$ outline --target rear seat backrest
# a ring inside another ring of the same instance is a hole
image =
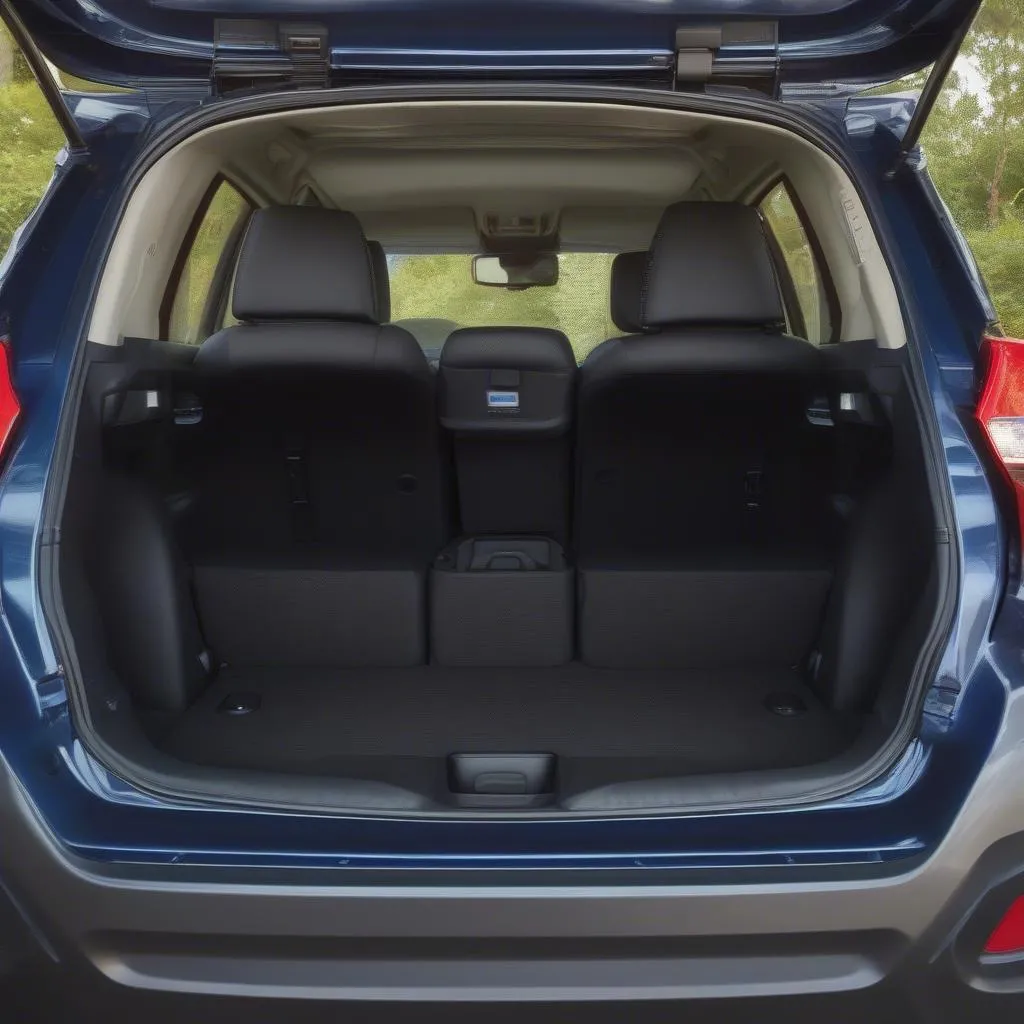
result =
[[[800,657],[817,620],[829,576],[822,551],[828,524],[826,450],[805,415],[820,369],[819,353],[811,344],[783,333],[784,313],[763,227],[756,209],[733,203],[681,203],[665,211],[643,271],[638,326],[644,334],[605,341],[590,354],[579,371],[577,549],[584,575],[581,620],[584,656],[597,663],[639,658],[646,664],[696,663],[709,658],[714,648],[740,661],[777,661]]]
[[[581,465],[578,545],[582,555],[604,556],[621,546],[634,550],[639,544],[659,554],[775,536],[801,539],[819,516],[807,504],[805,470],[812,468],[800,459],[807,401],[819,368],[819,352],[809,343],[782,333],[784,313],[758,211],[735,203],[678,203],[665,212],[644,270],[639,325],[645,334],[606,341],[590,354],[580,369],[579,441]]]
[[[380,325],[381,291],[358,221],[348,212],[283,206],[256,212],[245,237],[234,294],[234,315],[244,322],[219,332],[202,344],[195,363],[204,405],[204,462],[210,474],[202,490],[204,507],[195,516],[196,542],[202,547],[289,551],[312,543],[328,551],[370,558],[418,557],[427,562],[443,540],[433,382],[426,359],[412,336],[399,328]]]
[[[290,643],[301,631],[311,647],[307,656],[329,664],[346,660],[345,652],[324,648],[316,631],[299,622],[304,614],[319,617],[326,639],[360,618],[351,612],[380,603],[375,621],[393,621],[401,636],[376,633],[381,656],[401,660],[422,658],[422,581],[429,561],[446,539],[433,376],[421,348],[407,331],[378,322],[386,314],[386,262],[380,249],[375,260],[352,213],[315,208],[281,207],[256,211],[244,239],[233,297],[233,312],[242,323],[219,332],[202,344],[194,363],[204,416],[193,468],[196,499],[185,533],[188,550],[197,565],[244,570],[241,575],[197,571],[197,580],[218,592],[206,605],[214,607],[232,587],[265,592],[256,609],[233,601],[250,630],[275,630],[273,619],[294,622]],[[348,659],[353,663],[373,663],[372,635],[356,639],[364,650]],[[294,573],[313,569],[317,578],[301,581]],[[241,646],[222,638],[221,649]],[[375,573],[370,584],[358,573]]]
[[[438,377],[440,421],[454,436],[457,485],[462,533],[469,534],[539,534],[568,543],[571,479],[571,433],[577,365],[570,343],[561,331],[537,328],[493,327],[461,329],[450,334],[441,352]]]
[[[510,327],[458,329],[449,336],[440,354],[438,374],[440,423],[453,437],[461,532],[465,535],[438,555],[430,580],[431,655],[439,664],[468,667],[561,665],[571,659],[574,645],[575,573],[565,556],[569,527],[576,360],[568,338],[558,330]]]

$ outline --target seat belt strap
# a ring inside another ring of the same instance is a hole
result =
[[[313,539],[312,516],[310,501],[306,445],[302,438],[291,438],[287,447],[286,466],[289,499],[291,506],[291,518],[293,539],[300,542],[308,542]]]

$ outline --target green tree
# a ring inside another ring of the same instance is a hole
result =
[[[928,157],[931,173],[952,211],[964,229],[995,228],[1024,182],[1024,0],[987,0],[964,44],[958,66],[963,73],[954,70],[928,119],[922,142]],[[920,73],[880,90],[884,92],[921,89],[926,74]]]
[[[0,184],[0,258],[6,252],[16,229],[29,215],[39,201],[53,173],[55,156],[65,143],[65,138],[53,114],[4,25],[0,21]]]
[[[992,230],[985,229],[967,232],[968,241],[984,276],[1004,329],[1012,337],[1024,337],[1024,221],[1015,217],[1007,218]]]
[[[1024,32],[1024,0],[990,0],[983,7],[965,48],[965,56],[973,59],[985,82],[988,103],[977,104],[973,150],[978,171],[986,177],[986,225],[993,230],[999,225],[1008,188],[1012,189],[1011,196],[1024,185]]]
[[[963,46],[961,74],[953,73],[931,115],[922,139],[932,178],[970,243],[1007,332],[1024,337],[1024,198],[1020,198],[1024,185],[1024,0],[987,0]]]

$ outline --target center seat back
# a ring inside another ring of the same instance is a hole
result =
[[[578,482],[576,541],[581,577],[580,633],[583,658],[596,665],[675,667],[734,664],[793,665],[809,652],[829,583],[827,453],[805,414],[823,371],[817,348],[784,332],[784,312],[763,225],[756,209],[733,203],[683,202],[666,209],[641,274],[638,333],[598,345],[581,366],[578,409]]]
[[[433,658],[441,664],[474,666],[555,665],[571,660],[573,650],[574,572],[565,555],[569,529],[572,476],[572,429],[577,366],[568,338],[557,330],[492,326],[452,332],[441,352],[438,374],[440,423],[452,437],[462,539],[438,554],[431,577],[431,645]]]
[[[570,343],[561,331],[538,328],[492,327],[453,331],[441,351],[438,375],[440,423],[453,437],[461,529],[464,534],[540,534],[567,544],[571,486],[571,433],[577,365]]]

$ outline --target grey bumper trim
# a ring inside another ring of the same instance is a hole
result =
[[[240,869],[208,868],[200,882],[177,870],[82,861],[58,845],[0,760],[0,875],[59,953],[83,956],[117,983],[168,991],[233,992],[287,996],[300,987],[327,999],[461,1000],[713,997],[725,984],[754,992],[854,991],[886,977],[907,950],[939,950],[966,911],[961,890],[982,857],[1001,839],[1024,831],[1024,744],[1024,694],[1012,694],[1007,721],[974,793],[947,839],[930,860],[899,876],[776,884],[586,885],[578,874],[571,885],[297,884],[309,875],[280,873],[273,879]],[[1014,840],[1013,871],[1024,867],[1024,843]],[[339,879],[365,877],[338,869]]]

